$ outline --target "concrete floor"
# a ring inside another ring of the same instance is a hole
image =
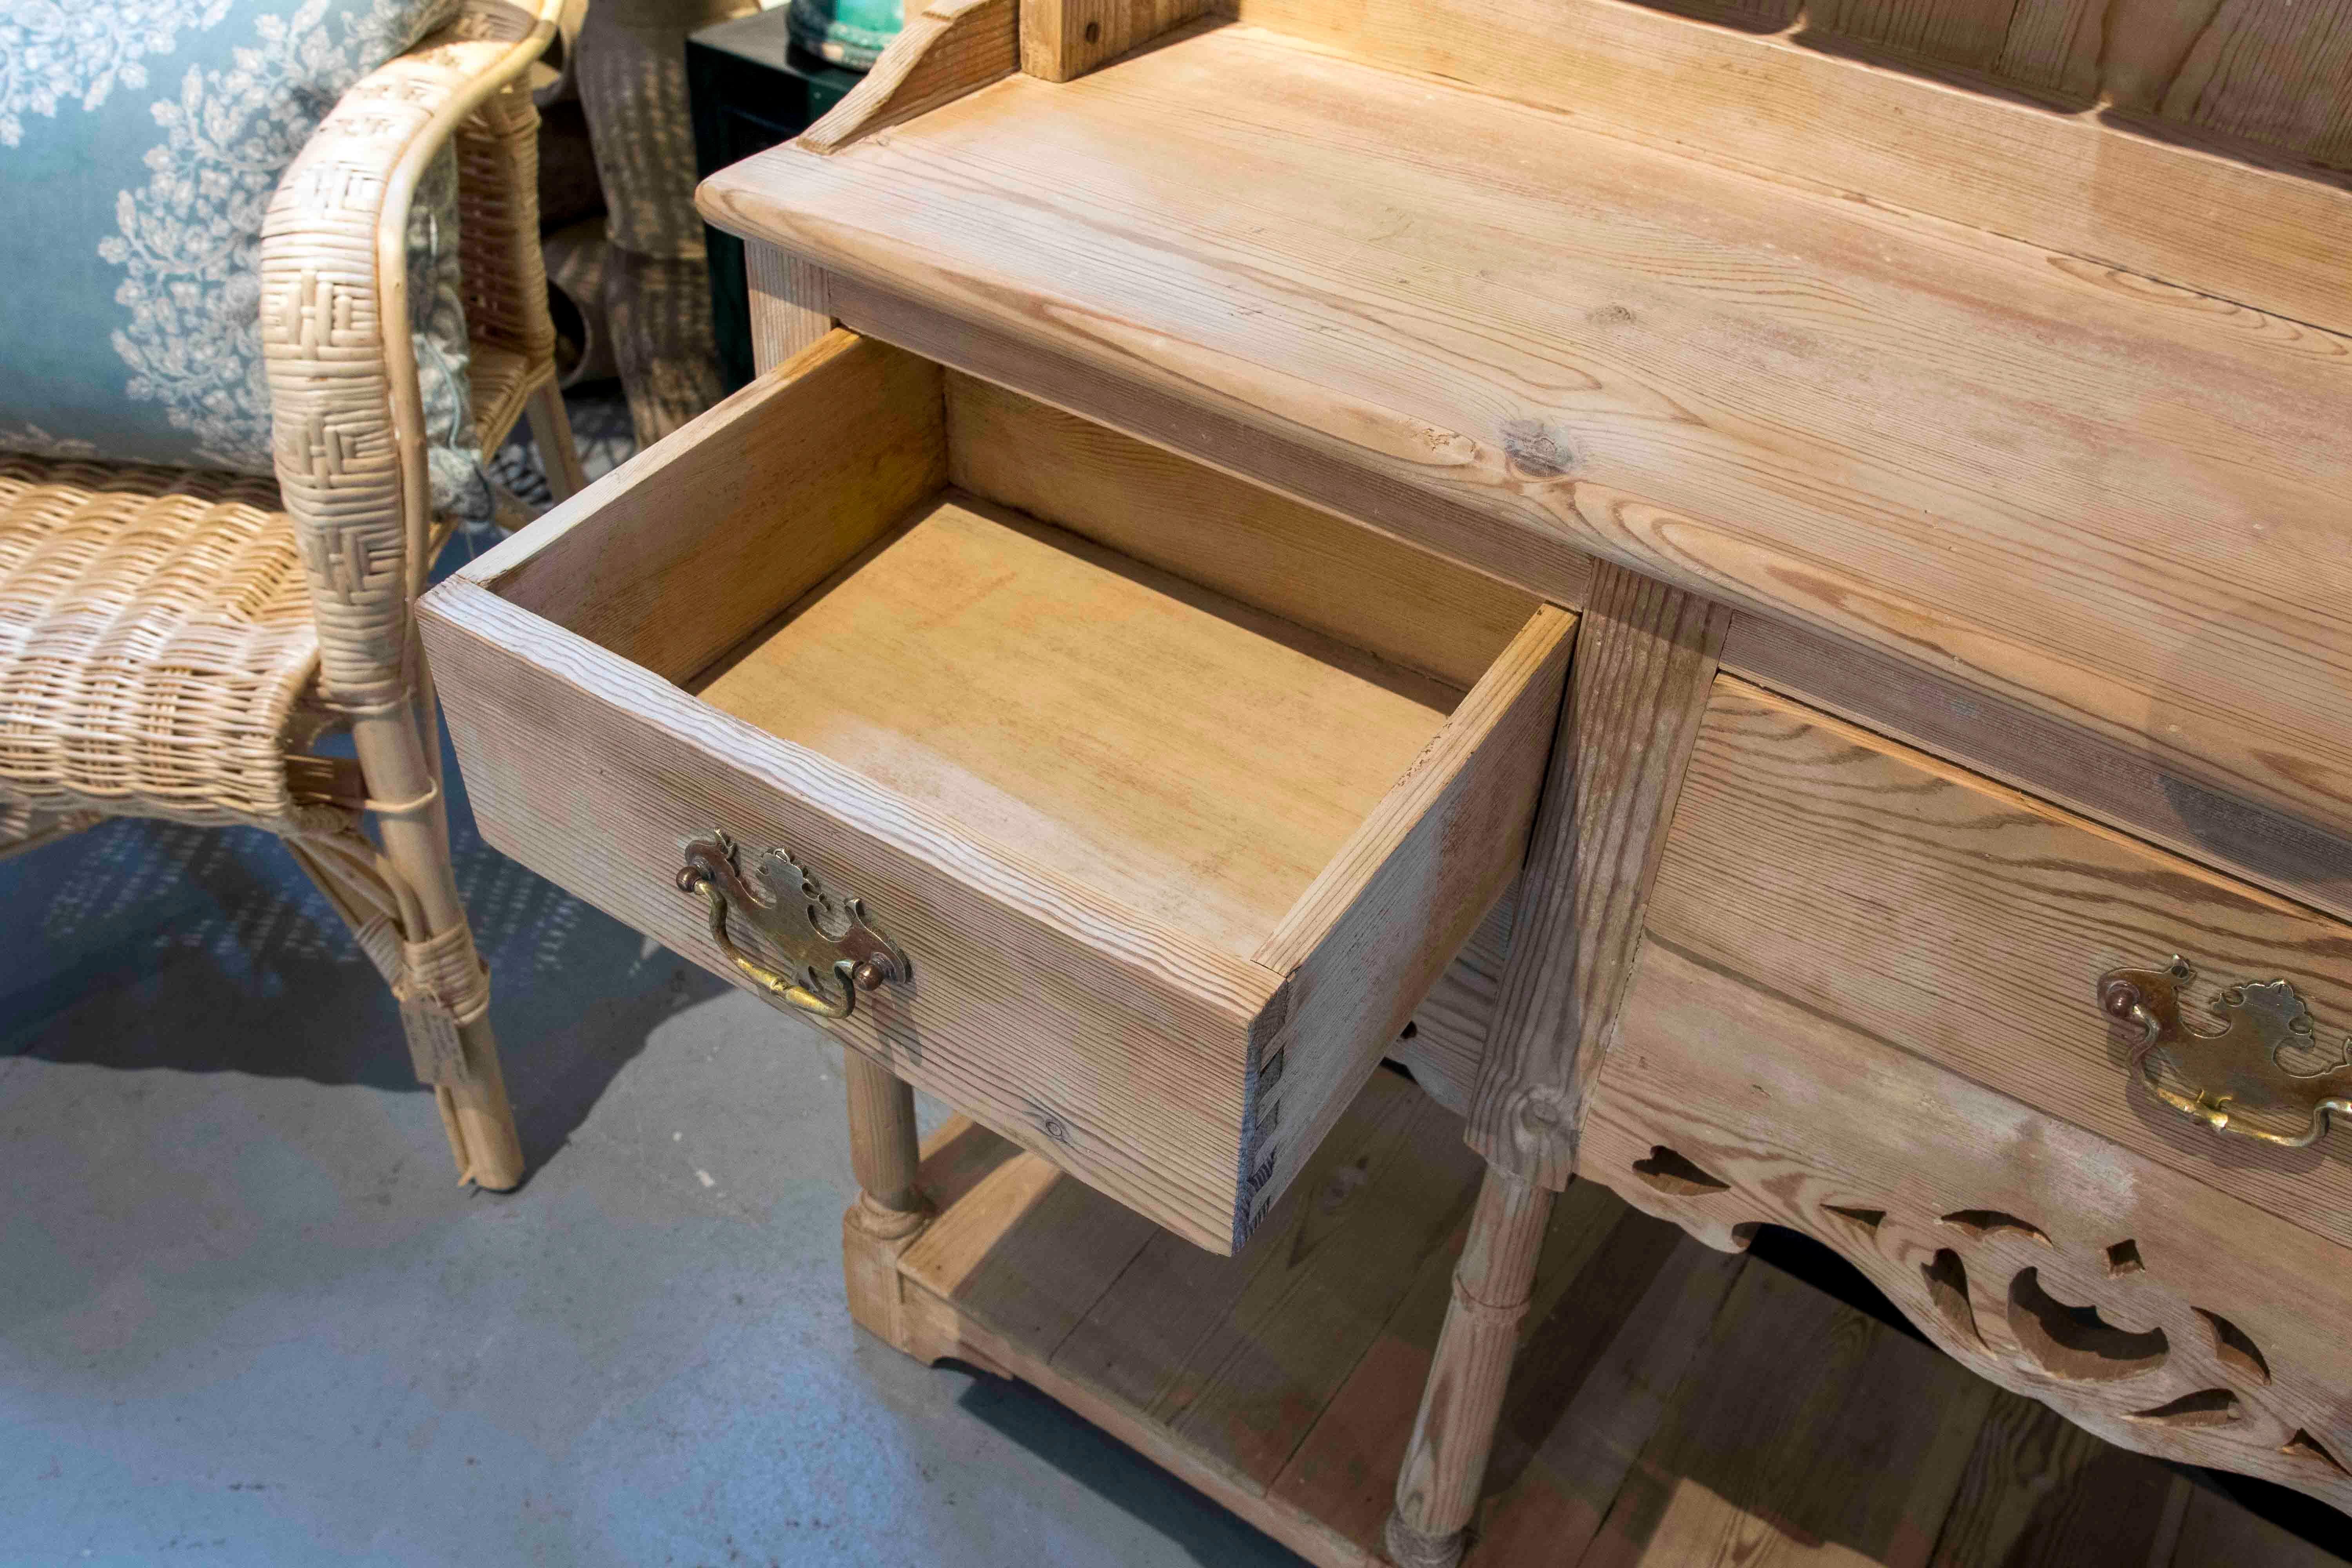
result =
[[[1269,1564],[1297,1559],[1031,1390],[951,1368],[922,1369],[852,1329],[841,1301],[837,1224],[850,1190],[838,1058],[817,1031],[734,992],[495,855],[474,836],[461,805],[460,877],[494,973],[494,1013],[534,1175],[510,1196],[457,1189],[432,1102],[411,1080],[392,1004],[331,912],[264,835],[121,821],[0,866],[0,1563],[688,1565],[866,1563]]]

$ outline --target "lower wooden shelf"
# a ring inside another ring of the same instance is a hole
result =
[[[2112,1447],[2034,1403],[1996,1389],[1935,1351],[1764,1263],[1710,1250],[1591,1182],[1577,1182],[1557,1204],[1476,1522],[1471,1568],[1677,1568],[1704,1563],[2203,1565],[2317,1568],[2338,1561],[2160,1463]],[[939,1216],[915,1236],[879,1240],[850,1218],[845,1227],[852,1310],[861,1322],[919,1360],[956,1359],[1032,1384],[1325,1568],[1383,1563],[1379,1542],[1481,1173],[1456,1117],[1394,1073],[1376,1076],[1241,1255],[1216,1258],[1161,1230],[990,1131],[959,1119],[926,1142],[922,1174]]]

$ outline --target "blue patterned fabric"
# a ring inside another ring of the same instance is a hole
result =
[[[259,240],[265,212],[281,175],[342,91],[455,13],[454,0],[0,0],[0,449],[270,473],[269,407],[258,321]],[[467,353],[457,279],[454,163],[446,153],[422,184],[410,226],[412,296],[437,507],[474,516],[485,510],[466,374]]]

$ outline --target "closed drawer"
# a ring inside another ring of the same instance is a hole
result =
[[[2352,1365],[2342,1353],[2343,1325],[2352,1309],[2352,1253],[2209,1184],[1871,1036],[1775,986],[1650,939],[1641,951],[1612,1048],[1595,1084],[1578,1153],[1578,1173],[1722,1246],[1740,1246],[1767,1223],[1807,1232],[1846,1256],[1946,1351],[2007,1388],[2041,1400],[2112,1442],[2180,1460],[2263,1476],[2352,1510]]]
[[[2352,1130],[2290,1149],[2248,1134],[2300,1137],[2313,1130],[2312,1111],[2263,1107],[2263,1085],[2231,1085],[2233,1041],[2185,1039],[2185,1033],[2259,1028],[2258,1012],[2293,992],[2312,1027],[2286,1065],[2308,1070],[2330,1056],[2340,1065],[2352,1023],[2352,931],[2329,920],[1773,695],[1728,679],[1718,681],[1700,731],[1645,918],[1649,936],[1699,963],[1737,973],[1826,1020],[1921,1057],[2335,1242],[2352,1244]],[[2177,954],[2196,972],[2181,990],[2183,1033],[2142,1058],[2143,1032],[2100,1011],[2102,976],[2129,969],[2151,984]],[[2237,1094],[2227,1133],[2192,1121],[2172,1106],[2199,1094]],[[2272,1076],[2268,1088],[2290,1100],[2325,1081]],[[2225,992],[2249,986],[2231,1009]]]
[[[819,1007],[845,1043],[1167,1226],[1221,1252],[1242,1242],[1518,867],[1559,700],[1574,617],[1455,566],[869,340],[839,331],[478,561],[421,602],[425,635],[476,813],[490,843],[605,910],[778,1004]]]

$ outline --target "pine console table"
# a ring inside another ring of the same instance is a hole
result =
[[[1459,1556],[1559,1195],[1580,1177],[1723,1249],[1784,1225],[1843,1252],[1958,1362],[2125,1447],[2264,1477],[2352,1508],[2352,1142],[2326,1129],[2352,1092],[2352,26],[2288,0],[1874,6],[1729,0],[1699,15],[1576,0],[938,0],[824,121],[705,183],[704,214],[748,243],[761,379],[425,597],[425,637],[486,837],[553,879],[845,1041],[860,1199],[844,1225],[850,1302],[861,1323],[918,1355],[963,1354],[1080,1392],[1005,1327],[1052,1314],[971,1305],[957,1282],[1057,1191],[1172,1234],[1139,1247],[1181,1312],[1190,1255],[1229,1253],[1335,1180],[1327,1152],[1386,1054],[1462,1113],[1484,1174],[1394,1494],[1386,1550],[1408,1566]],[[908,1084],[937,1093],[993,1135],[917,1149]],[[1180,1470],[1181,1442],[1116,1427]]]

